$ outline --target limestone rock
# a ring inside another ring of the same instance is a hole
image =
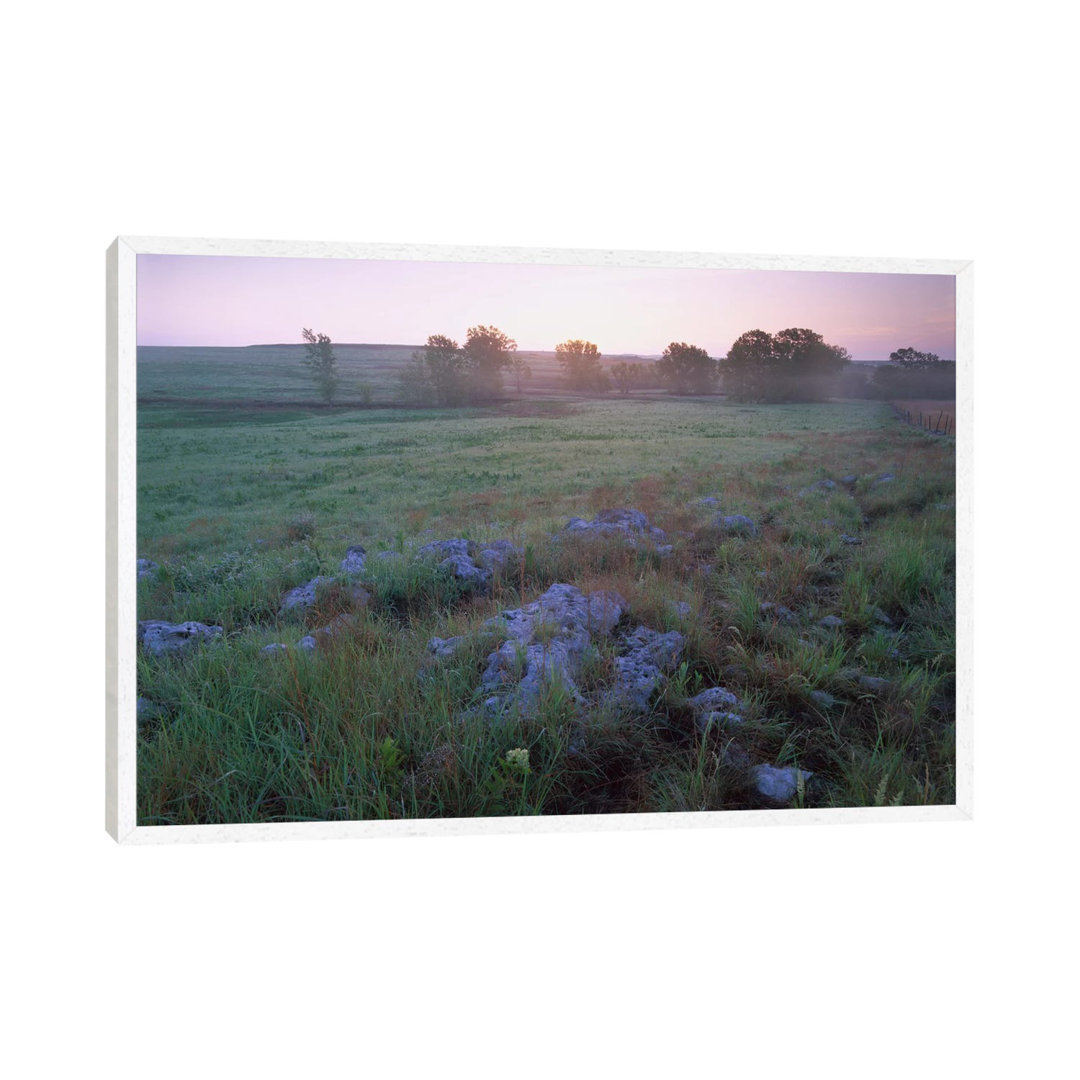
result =
[[[146,651],[159,656],[187,651],[201,643],[215,640],[223,634],[223,626],[210,626],[199,622],[191,621],[178,624],[171,624],[166,621],[154,620],[138,622],[138,641]]]
[[[633,547],[640,541],[650,541],[655,545],[665,545],[666,535],[663,530],[650,524],[646,515],[641,511],[631,508],[614,508],[602,511],[590,522],[574,517],[567,522],[562,531],[564,535],[593,537],[622,537]]]
[[[143,580],[151,577],[155,575],[159,568],[158,564],[148,559],[140,558],[137,561],[137,580]]]
[[[534,709],[546,688],[557,682],[574,698],[581,697],[576,683],[586,650],[594,636],[609,636],[621,617],[626,603],[617,593],[599,591],[586,595],[574,586],[560,583],[552,586],[535,602],[500,613],[483,623],[482,631],[501,635],[507,638],[500,647],[489,654],[480,685],[490,692],[483,707],[484,715],[494,718],[515,707],[524,713]],[[433,638],[427,646],[438,657],[452,656],[461,640]]]
[[[756,537],[759,531],[753,520],[744,515],[737,514],[735,515],[717,515],[714,521],[715,526],[727,533],[734,535],[742,535]]]
[[[416,560],[437,561],[436,569],[461,582],[471,589],[480,590],[486,588],[495,571],[502,571],[522,554],[520,549],[508,540],[491,541],[482,544],[462,538],[430,542],[417,551]]]
[[[859,686],[864,689],[876,693],[885,693],[890,689],[891,685],[890,681],[884,678],[862,675],[857,680]]]
[[[297,587],[286,593],[282,600],[279,611],[279,615],[294,614],[301,614],[314,605],[320,588],[330,583],[332,579],[325,576],[317,576],[305,584]]]
[[[740,706],[740,701],[734,693],[722,687],[715,687],[703,691],[686,702],[694,710],[696,727],[704,733],[713,725],[722,726],[737,726],[744,723],[744,718],[732,710]]]
[[[787,803],[794,797],[798,789],[800,781],[804,784],[812,777],[813,773],[790,767],[778,767],[767,764],[759,764],[753,768],[752,773],[755,788],[760,795],[776,803]]]
[[[363,571],[366,559],[366,550],[360,545],[351,545],[346,551],[345,557],[342,560],[339,568],[341,573],[346,574],[358,574]]]
[[[676,631],[661,634],[639,625],[626,640],[622,654],[614,659],[616,676],[610,699],[617,707],[640,711],[646,710],[653,695],[662,683],[667,672],[673,669],[686,646],[684,636]]]

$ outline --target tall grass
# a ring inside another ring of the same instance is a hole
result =
[[[139,658],[139,692],[163,710],[139,726],[138,819],[145,824],[737,809],[760,806],[749,769],[757,761],[793,765],[814,773],[796,804],[822,806],[950,802],[954,797],[955,614],[952,513],[952,441],[929,439],[885,419],[873,405],[739,409],[693,402],[647,407],[628,403],[600,403],[557,419],[430,415],[388,423],[345,414],[274,425],[200,425],[146,429],[140,443],[140,554],[162,563],[158,574],[138,584],[140,618],[194,619],[224,626],[224,640],[179,658]],[[620,592],[627,604],[623,626],[678,630],[686,640],[679,668],[643,714],[620,717],[604,703],[614,672],[615,640],[594,639],[577,682],[585,703],[555,684],[532,716],[510,712],[494,724],[481,707],[480,673],[499,638],[480,629],[495,612],[532,601],[556,581]],[[429,539],[457,536],[513,538],[523,553],[478,596],[413,559],[414,550]],[[668,555],[644,545],[551,538],[567,517],[621,504],[638,506],[668,533]],[[330,588],[311,611],[287,619],[278,614],[282,593],[318,574],[334,574],[347,544],[367,546],[366,603]],[[717,684],[740,696],[741,727],[699,730],[686,700]],[[716,495],[723,513],[746,513],[760,526],[757,537],[730,536],[715,527],[702,495]],[[309,656],[295,644],[343,611],[355,620]],[[437,661],[425,647],[433,636],[466,636],[452,660]],[[806,492],[816,480],[858,474],[851,487]],[[270,656],[260,650],[273,641],[290,647]],[[818,625],[826,614],[841,617],[837,629]]]

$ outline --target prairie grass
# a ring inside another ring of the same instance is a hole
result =
[[[429,412],[343,411],[255,421],[224,408],[214,422],[165,404],[140,409],[138,553],[161,564],[138,588],[139,618],[192,619],[224,626],[224,640],[179,658],[139,658],[139,692],[162,708],[163,716],[140,723],[137,780],[140,824],[330,820],[754,808],[763,804],[749,777],[752,762],[793,765],[814,773],[794,805],[845,806],[950,803],[955,798],[955,594],[953,440],[929,437],[894,420],[888,407],[864,402],[746,408],[694,400],[574,402],[557,411],[447,410]],[[495,612],[527,603],[558,581],[619,592],[628,604],[623,625],[680,631],[687,641],[681,664],[644,714],[622,718],[603,705],[613,674],[614,644],[597,637],[585,658],[578,686],[592,704],[584,709],[565,686],[551,685],[535,714],[492,723],[481,711],[480,673],[499,638],[479,631]],[[523,553],[481,595],[473,595],[412,557],[423,542],[452,537],[513,539]],[[619,505],[639,508],[668,533],[669,555],[622,543],[551,539],[568,518]],[[281,595],[319,574],[334,575],[346,545],[367,547],[366,604],[330,588],[306,615],[281,616]],[[699,732],[686,699],[719,684],[740,695],[743,725]],[[724,515],[746,514],[758,525],[758,536],[729,535],[698,500],[712,496]],[[355,620],[311,655],[294,646],[340,613]],[[437,661],[426,649],[430,637],[467,637],[452,661]],[[259,650],[274,641],[290,647],[269,657]],[[826,615],[840,616],[838,628],[818,625]]]

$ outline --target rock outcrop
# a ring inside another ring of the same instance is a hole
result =
[[[326,576],[317,576],[308,582],[289,591],[282,599],[278,615],[302,614],[315,604],[320,587],[331,584],[333,578]]]
[[[715,687],[703,691],[686,702],[694,712],[696,726],[700,731],[704,732],[714,725],[721,726],[737,726],[744,723],[744,718],[733,710],[739,708],[741,704],[737,695],[723,687]]]
[[[751,771],[755,788],[759,795],[775,803],[788,803],[795,796],[801,782],[804,786],[814,774],[791,767],[779,767],[767,764],[758,764]]]
[[[212,626],[193,621],[175,624],[159,620],[146,620],[138,623],[137,635],[139,644],[149,653],[159,656],[185,652],[203,643],[213,641],[221,637],[224,632],[222,626]]]
[[[416,552],[415,561],[434,562],[436,570],[460,582],[469,589],[478,591],[486,588],[495,572],[503,570],[515,560],[521,558],[522,550],[508,540],[498,540],[482,543],[459,538],[429,542]]]
[[[586,594],[570,584],[554,584],[536,602],[500,614],[485,622],[483,630],[507,636],[503,644],[489,655],[480,685],[492,693],[499,708],[514,707],[525,713],[535,708],[545,688],[556,681],[575,698],[581,697],[577,683],[586,649],[595,636],[609,636],[622,615],[626,603],[617,593],[602,591]]]
[[[756,537],[759,531],[753,520],[742,514],[730,515],[717,514],[713,522],[715,527],[728,534]]]
[[[346,553],[339,566],[340,573],[348,575],[358,574],[363,571],[366,559],[366,550],[360,545],[353,545],[346,549]]]
[[[653,696],[666,679],[666,675],[675,668],[686,644],[683,635],[674,630],[663,634],[639,625],[622,643],[621,655],[614,658],[616,676],[609,698],[610,702],[620,709],[642,712],[647,709]]]
[[[559,535],[590,538],[621,538],[634,548],[641,543],[651,544],[660,554],[669,554],[672,549],[663,530],[651,524],[644,512],[631,508],[614,508],[600,511],[591,522],[576,517],[569,520]]]

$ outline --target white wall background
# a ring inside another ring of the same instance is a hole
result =
[[[4,668],[5,979],[12,994],[0,1057],[20,1077],[78,1076],[99,1068],[114,1077],[395,1076],[926,1076],[1061,1075],[1072,1058],[1064,1027],[1075,1019],[1075,626],[1075,269],[1075,85],[1063,4],[678,3],[204,3],[26,5],[6,17],[3,262],[6,474]],[[973,823],[118,849],[103,831],[104,250],[116,233],[936,257],[976,259],[976,817]]]

